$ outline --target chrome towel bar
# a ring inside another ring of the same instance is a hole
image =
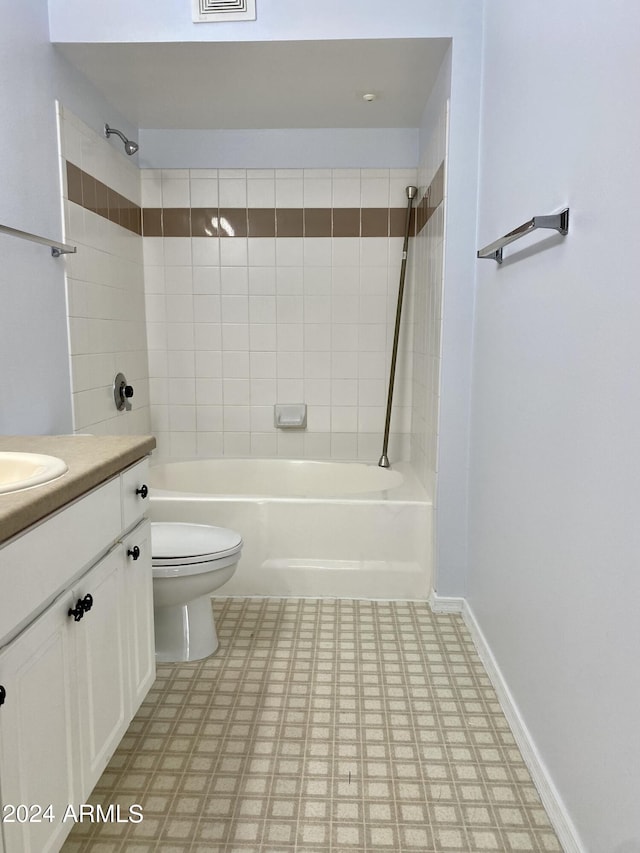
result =
[[[569,219],[569,208],[566,208],[555,214],[534,217],[507,234],[477,252],[477,258],[492,259],[501,265],[503,257],[502,251],[505,246],[526,235],[538,229],[552,229],[564,236],[568,233]]]
[[[52,256],[56,258],[63,254],[76,253],[77,247],[65,244],[16,229],[0,224],[0,233],[4,233],[8,235],[16,237],[50,247]]]

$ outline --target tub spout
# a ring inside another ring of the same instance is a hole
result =
[[[386,453],[383,453],[379,460],[378,465],[379,467],[386,468],[390,468],[390,463],[388,457]]]

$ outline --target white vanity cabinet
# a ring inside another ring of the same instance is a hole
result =
[[[147,465],[139,463],[0,549],[0,575],[16,565],[28,574],[39,549],[33,550],[31,538],[35,533],[41,551],[39,560],[52,562],[52,550],[66,550],[69,584],[39,611],[37,601],[31,602],[38,615],[25,627],[19,612],[19,631],[0,651],[0,741],[0,792],[2,815],[0,853],[56,853],[73,826],[73,819],[62,822],[67,808],[85,802],[116,748],[155,677],[150,532],[150,525],[144,514],[148,501],[139,494],[136,502],[125,500],[146,481]],[[94,556],[80,565],[74,564],[74,541],[94,537]],[[79,517],[87,522],[86,501],[96,510],[109,510],[92,517],[91,534],[73,529]],[[113,500],[116,504],[119,530],[113,535],[113,524],[105,519],[113,518]],[[63,538],[50,539],[52,534],[67,533]]]
[[[124,576],[125,596],[125,611],[128,636],[130,695],[131,699],[130,716],[134,715],[148,692],[155,679],[155,650],[150,525],[146,519],[123,538],[123,546],[126,559]]]
[[[83,611],[83,616],[78,622],[68,623],[70,631],[74,634],[74,651],[78,708],[76,734],[81,757],[80,791],[91,791],[116,748],[128,725],[130,709],[127,664],[128,651],[127,647],[125,601],[123,548],[119,545],[86,574],[74,588],[73,600],[79,608],[89,595],[92,608]]]
[[[57,850],[71,828],[61,822],[67,804],[75,802],[81,789],[79,779],[79,754],[73,741],[78,739],[77,718],[77,691],[73,644],[74,640],[67,614],[72,596],[64,594],[16,640],[0,654],[0,680],[6,691],[4,704],[0,708],[0,791],[2,795],[2,824],[6,853],[17,851],[33,853]],[[23,812],[34,807],[40,810],[39,814]]]

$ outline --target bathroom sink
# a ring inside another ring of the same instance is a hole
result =
[[[59,477],[68,470],[67,464],[60,458],[41,454],[22,452],[0,452],[0,494],[5,494],[45,484]]]

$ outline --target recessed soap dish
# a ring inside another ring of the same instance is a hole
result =
[[[276,404],[274,407],[274,424],[277,429],[306,429],[307,421],[307,408],[306,404]]]

